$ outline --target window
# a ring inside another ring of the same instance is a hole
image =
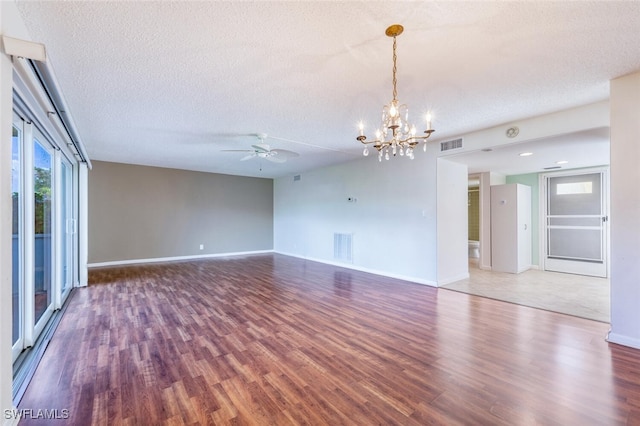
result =
[[[593,191],[592,186],[592,182],[589,181],[585,182],[560,183],[556,185],[557,190],[557,195],[587,194],[591,194]]]

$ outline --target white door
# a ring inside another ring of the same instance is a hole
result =
[[[607,180],[606,170],[591,170],[577,173],[546,175],[544,185],[546,192],[545,221],[544,270],[553,271],[602,277],[607,277],[608,227],[607,196]]]

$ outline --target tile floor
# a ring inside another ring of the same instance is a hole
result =
[[[514,274],[488,271],[479,269],[476,263],[470,262],[469,266],[470,278],[443,286],[442,288],[490,298],[594,320],[606,323],[610,323],[610,292],[608,279],[536,270],[529,270],[519,274]]]

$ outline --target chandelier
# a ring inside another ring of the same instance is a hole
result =
[[[416,127],[408,122],[408,106],[400,103],[397,98],[397,81],[396,76],[397,70],[396,39],[404,30],[403,25],[395,24],[386,29],[385,34],[393,39],[393,98],[390,103],[384,106],[382,112],[382,124],[375,132],[375,140],[368,141],[364,133],[364,124],[359,122],[359,135],[356,139],[366,146],[363,151],[364,156],[369,156],[369,143],[378,151],[378,160],[382,161],[383,156],[387,161],[392,156],[405,156],[414,160],[414,149],[420,142],[425,142],[435,130],[431,128],[431,113],[426,114],[427,129],[423,132],[427,135],[416,135]],[[426,153],[426,142],[422,148]]]

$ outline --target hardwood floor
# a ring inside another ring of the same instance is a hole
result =
[[[71,302],[20,405],[20,409],[69,409],[68,424],[126,425],[191,424],[392,424],[413,425],[436,424],[513,425],[517,424],[574,425],[638,424],[640,420],[640,351],[606,343],[607,324],[287,257],[270,255],[91,270],[89,287],[75,290]],[[41,420],[23,419],[22,424],[43,424]]]

